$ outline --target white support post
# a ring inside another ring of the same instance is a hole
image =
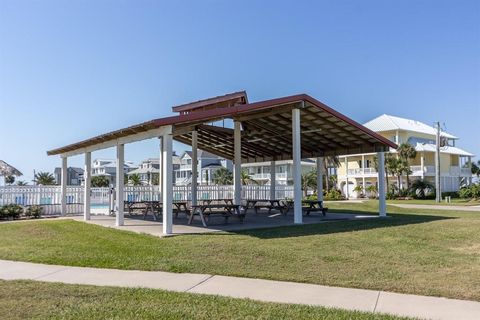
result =
[[[345,194],[347,201],[349,198],[349,178],[348,169],[348,158],[349,157],[345,156],[346,179],[346,183]]]
[[[116,171],[116,200],[115,204],[116,218],[116,226],[124,226],[124,144],[118,144],[117,147]]]
[[[303,222],[302,207],[302,200],[301,177],[301,134],[300,129],[300,109],[296,108],[292,110],[292,143],[293,165],[292,169],[294,190],[294,224],[300,224]]]
[[[378,160],[378,183],[379,205],[379,216],[382,217],[386,217],[386,198],[385,177],[385,167],[384,160],[385,162],[384,153],[382,152],[378,152],[377,156]]]
[[[270,200],[275,200],[276,198],[276,165],[274,160],[273,159],[270,163]]]
[[[423,181],[425,174],[424,154],[422,151],[420,159],[421,163],[421,177]]]
[[[90,220],[91,198],[90,192],[91,186],[91,152],[87,152],[85,153],[84,174],[84,219],[85,221]]]
[[[365,196],[366,190],[364,189],[366,189],[365,172],[365,157],[366,156],[362,155],[362,192]]]
[[[241,181],[241,122],[235,120],[234,125],[234,205],[241,205],[241,188],[242,190]]]
[[[163,193],[162,190],[163,184],[162,186],[163,176],[163,141],[162,137],[159,137],[159,175],[158,179],[159,195],[159,201],[161,198]]]
[[[197,131],[192,131],[192,169],[191,190],[191,197],[192,205],[197,205],[197,196],[198,174],[198,135]]]
[[[472,172],[472,158],[470,155],[468,158],[468,170],[469,168],[467,182],[468,185],[472,185],[473,181]]]
[[[172,149],[172,144],[171,125],[169,130],[163,134],[163,152],[162,156],[163,160],[163,173],[162,188],[163,192],[162,196],[163,208],[163,234],[166,235],[172,234],[173,224],[173,169],[172,158],[173,154]]]
[[[61,216],[65,216],[67,212],[66,195],[67,197],[67,157],[62,157],[61,179]]]
[[[319,201],[323,201],[323,179],[324,173],[323,175],[324,163],[324,158],[322,157],[317,157],[316,161],[317,177],[317,200]]]

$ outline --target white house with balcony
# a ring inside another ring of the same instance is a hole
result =
[[[127,173],[129,177],[135,174],[139,176],[142,185],[158,185],[159,181],[159,177],[160,167],[159,162],[160,162],[158,158],[150,158],[144,160],[139,164],[137,168]],[[173,152],[172,159],[172,164],[174,172],[180,168],[180,157]],[[175,184],[175,174],[173,178]]]
[[[92,164],[92,176],[106,176],[109,180],[110,184],[116,184],[116,159],[95,159]],[[128,174],[131,171],[137,168],[132,161],[124,161],[124,174]]]
[[[435,176],[435,149],[436,129],[419,121],[392,116],[384,114],[364,124],[364,126],[398,144],[408,143],[415,147],[417,154],[416,158],[410,160],[410,180],[424,179],[434,184]],[[442,192],[458,191],[462,183],[470,183],[472,176],[470,166],[473,154],[456,146],[458,137],[443,131],[441,137],[444,142],[440,152],[441,188]],[[359,195],[353,190],[358,186],[365,188],[371,185],[377,185],[377,179],[378,175],[374,165],[374,153],[366,153],[344,156],[340,156],[341,164],[337,171],[338,184],[344,195],[353,199]],[[397,184],[397,178],[389,175],[389,184]],[[407,177],[402,177],[400,187],[404,186]],[[392,153],[396,153],[395,149],[391,151]]]
[[[232,172],[233,166],[231,161],[202,150],[198,150],[197,161],[198,178],[197,180],[199,185],[211,185],[213,182],[215,172],[221,168],[225,168]],[[175,185],[179,186],[190,185],[192,180],[192,151],[186,151],[180,158],[180,163],[178,168],[174,170]]]
[[[242,169],[246,170],[252,179],[263,185],[271,185],[271,177],[270,173],[271,167],[271,162],[258,162],[256,163],[248,163],[242,164]],[[282,161],[275,161],[275,179],[276,185],[293,185],[293,177],[292,173],[293,161],[289,160]],[[304,159],[301,163],[301,169],[302,173],[308,172],[316,169],[316,165],[314,161],[308,159]]]

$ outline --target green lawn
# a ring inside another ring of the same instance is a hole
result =
[[[316,319],[373,319],[384,320],[401,318],[391,316],[316,307],[270,303],[265,303],[244,299],[235,299],[215,296],[170,292],[159,290],[85,286],[29,281],[0,281],[0,318],[5,319],[143,319]]]
[[[440,203],[436,203],[435,200],[431,199],[425,200],[415,199],[411,199],[413,200],[387,200],[387,203],[404,204],[412,204],[433,205],[458,206],[476,206],[480,205],[480,200],[462,199],[451,199],[451,203],[442,202]]]
[[[67,220],[8,223],[0,224],[0,258],[56,264],[113,268],[218,274],[313,283],[335,286],[352,287],[466,299],[480,300],[480,213],[419,210],[414,214],[409,210],[388,206],[392,218],[361,221],[348,221],[247,231],[232,233],[176,236],[163,239]],[[329,203],[331,210],[376,212],[376,201],[362,204]]]

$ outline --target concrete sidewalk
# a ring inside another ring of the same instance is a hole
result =
[[[72,284],[81,284],[105,286],[140,287],[175,291],[217,295],[271,302],[302,304],[390,314],[428,319],[480,319],[480,302],[401,294],[372,290],[344,288],[288,282],[211,275],[124,270],[60,266],[0,260],[0,279],[9,280],[23,279]]]

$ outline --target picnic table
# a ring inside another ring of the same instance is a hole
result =
[[[199,215],[203,226],[207,228],[207,222],[212,215],[217,215],[221,216],[225,218],[225,223],[229,223],[228,222],[229,217],[233,216],[238,217],[241,222],[243,222],[246,213],[242,213],[240,209],[240,205],[228,204],[202,204],[198,205],[193,205],[191,214],[188,222],[189,226],[193,220],[195,215]]]
[[[327,211],[328,211],[328,208],[323,207],[323,201],[319,200],[302,200],[302,212],[306,214],[304,215],[308,215],[312,212],[321,212],[323,216],[325,216]],[[294,205],[294,201],[292,200],[287,200],[286,203],[286,209],[287,213],[290,209],[292,209]]]
[[[264,208],[268,209],[268,213],[270,214],[272,209],[277,210],[279,210],[282,214],[286,214],[289,210],[285,210],[285,206],[280,202],[283,200],[275,199],[246,199],[245,213],[248,209],[252,208],[255,210],[255,214],[258,214],[258,209],[263,208]]]
[[[125,207],[128,211],[129,215],[131,215],[136,212],[139,212],[143,214],[143,220],[147,217],[148,213],[151,212],[155,221],[158,219],[158,215],[162,214],[163,210],[163,203],[158,201],[138,201],[140,202],[125,201]],[[190,211],[187,207],[187,201],[173,201],[174,208],[173,210],[177,218],[179,213],[184,213],[188,216],[190,215]]]
[[[223,199],[204,199],[200,200],[203,204],[207,204],[209,205],[213,203],[211,202],[215,202],[217,204],[224,204],[222,203],[233,205],[233,199],[229,198],[225,198]]]

